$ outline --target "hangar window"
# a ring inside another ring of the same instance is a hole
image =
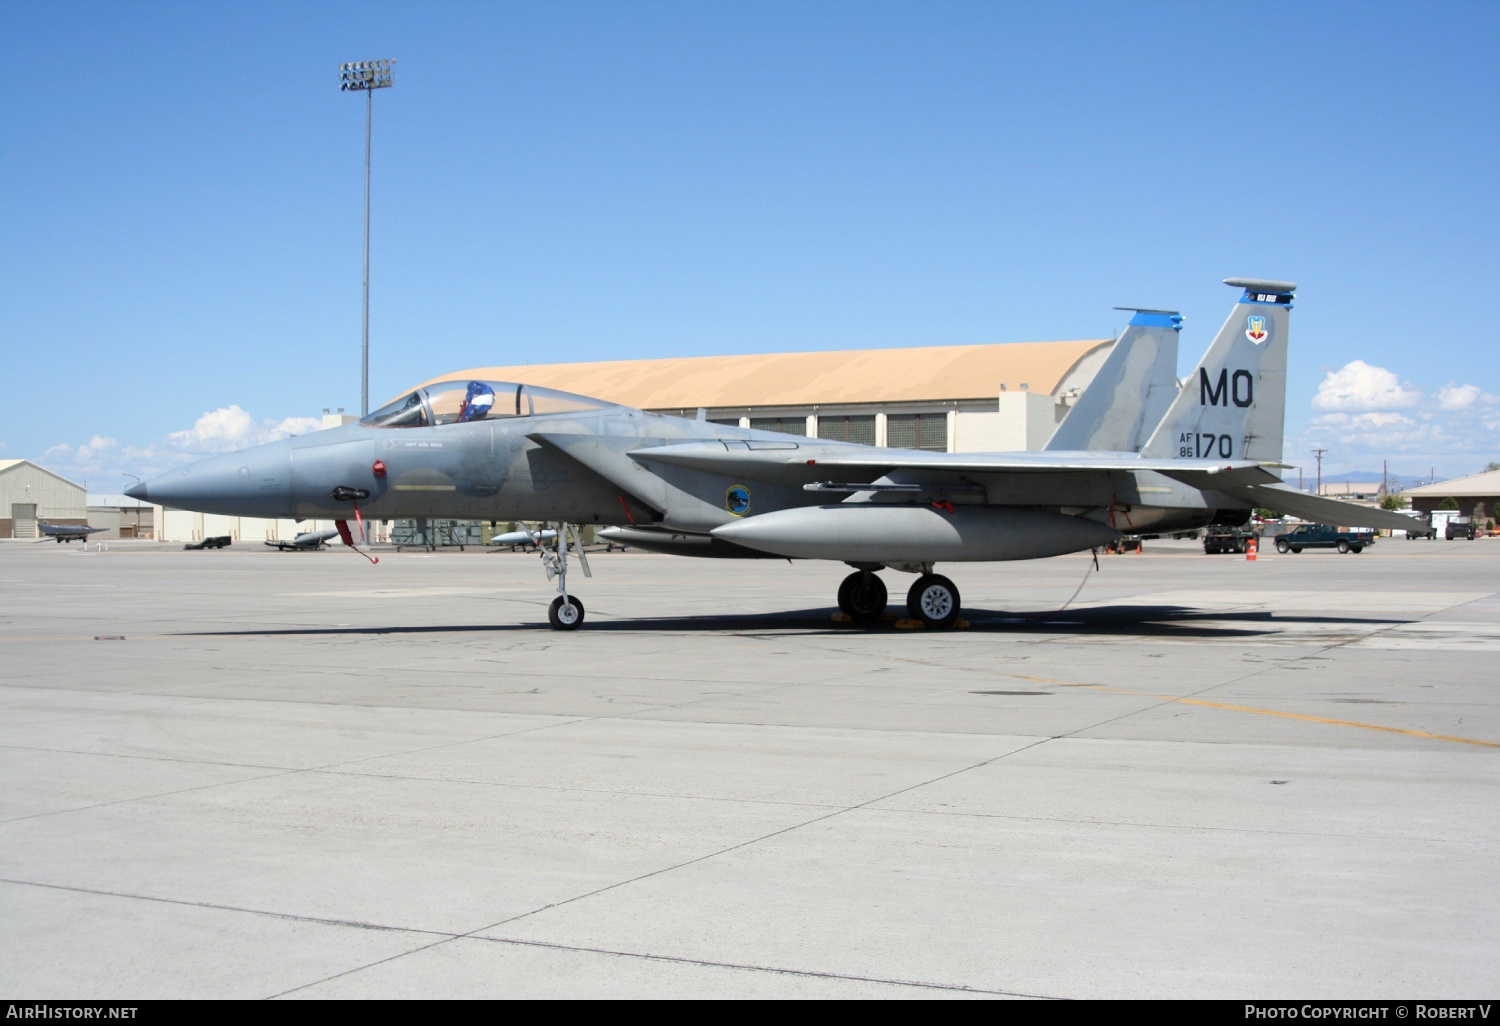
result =
[[[869,445],[874,445],[876,440],[876,428],[874,415],[852,416],[820,416],[818,418],[818,438],[851,442]]]
[[[936,451],[947,451],[948,446],[947,429],[947,415],[943,413],[924,414],[893,414],[887,416],[887,447],[902,448]]]
[[[787,416],[785,417],[751,418],[749,425],[751,429],[803,436],[807,435],[807,420],[805,416]]]

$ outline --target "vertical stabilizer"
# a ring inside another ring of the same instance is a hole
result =
[[[1176,369],[1182,317],[1177,312],[1128,308],[1135,314],[1094,377],[1081,393],[1044,449],[1054,451],[1086,451],[1138,452],[1177,395]]]
[[[1184,385],[1162,421],[1141,451],[1146,456],[1173,458],[1257,460],[1268,463],[1280,462],[1282,454],[1289,313],[1296,287],[1294,283],[1233,278],[1224,283],[1245,291],[1200,363]]]

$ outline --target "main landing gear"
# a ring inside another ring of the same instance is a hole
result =
[[[583,622],[586,613],[583,604],[576,596],[569,595],[566,585],[567,567],[570,551],[576,556],[587,579],[592,576],[577,527],[566,523],[543,525],[557,532],[551,549],[544,544],[542,533],[532,531],[529,526],[522,524],[538,550],[549,580],[557,579],[559,593],[549,607],[548,618],[552,628],[559,630],[576,630]]]
[[[950,579],[930,572],[930,567],[923,567],[923,572],[909,590],[907,596],[908,616],[930,628],[945,628],[953,625],[958,619],[961,599],[958,590]],[[843,580],[838,591],[838,604],[841,612],[857,623],[871,623],[879,621],[883,616],[888,602],[888,593],[884,582],[872,570],[858,570]]]
[[[884,583],[873,571],[861,570],[846,577],[840,585],[838,592],[838,603],[840,610],[854,622],[871,623],[880,620],[884,613],[888,602],[888,592]]]
[[[908,611],[912,618],[921,620],[928,628],[950,627],[958,618],[960,607],[960,595],[952,581],[940,575],[925,572],[909,589],[907,599]]]

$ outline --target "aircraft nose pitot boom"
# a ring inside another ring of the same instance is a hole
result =
[[[283,440],[200,461],[126,489],[127,496],[167,507],[207,513],[274,518],[291,513],[291,442]]]

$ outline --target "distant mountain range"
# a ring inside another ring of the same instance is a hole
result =
[[[1380,483],[1384,477],[1380,471],[1354,471],[1338,475],[1324,475],[1323,483]],[[1392,491],[1448,480],[1447,478],[1432,478],[1428,476],[1414,476],[1391,473],[1388,478]]]

